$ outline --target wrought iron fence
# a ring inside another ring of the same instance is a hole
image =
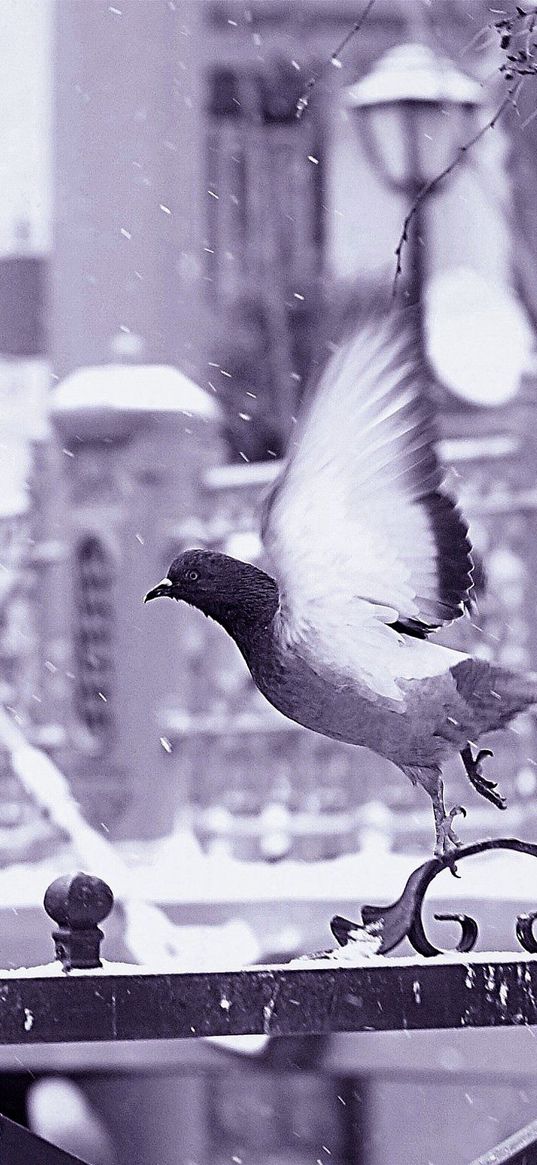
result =
[[[537,1165],[537,1120],[530,1123],[469,1164],[471,1165]]]
[[[0,1114],[0,1158],[5,1165],[40,1165],[88,1165],[81,1159],[74,1156],[45,1141],[24,1127]]]
[[[453,865],[453,860],[434,858],[418,867],[410,876],[398,901],[386,906],[363,906],[359,923],[336,916],[330,925],[338,945],[333,949],[299,957],[281,965],[255,965],[222,971],[185,972],[102,962],[99,953],[103,934],[100,925],[113,908],[113,892],[100,878],[80,873],[59,878],[47,889],[43,905],[55,924],[53,933],[56,961],[43,967],[0,972],[0,1043],[21,1045],[83,1041],[115,1041],[177,1039],[261,1033],[271,1037],[356,1032],[522,1026],[537,1024],[537,944],[532,928],[537,913],[520,914],[512,921],[521,949],[512,953],[471,953],[478,936],[478,923],[466,915],[445,913],[436,917],[461,923],[461,939],[453,952],[440,952],[426,937],[421,915],[426,890],[438,873]],[[60,1165],[79,1160],[40,1140],[35,1135],[0,1116],[0,1156],[5,1165],[18,1165],[30,1159],[38,1165]],[[537,1122],[532,1123],[477,1160],[474,1165],[512,1162],[527,1165],[537,1162]],[[537,857],[537,845],[506,838],[487,840],[462,849],[457,856],[457,867],[466,859],[486,851],[503,849]],[[422,956],[384,957],[404,940],[408,938]]]

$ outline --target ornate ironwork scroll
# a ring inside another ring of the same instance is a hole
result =
[[[454,872],[454,861],[458,865],[466,858],[491,850],[511,850],[537,858],[537,845],[512,838],[494,838],[461,848],[454,856],[432,858],[417,868],[410,876],[399,899],[384,907],[365,905],[361,908],[362,924],[352,923],[340,916],[335,916],[331,922],[332,933],[341,946],[345,946],[352,938],[353,929],[367,933],[380,939],[379,953],[386,954],[407,938],[418,953],[429,958],[444,953],[432,944],[426,934],[422,919],[423,901],[428,888],[435,877],[446,868]],[[473,949],[478,937],[478,923],[468,915],[459,913],[441,913],[433,915],[436,920],[458,922],[461,928],[461,936],[455,950],[465,954]],[[519,943],[528,953],[537,953],[537,941],[533,929],[537,916],[537,911],[517,916],[515,931]]]

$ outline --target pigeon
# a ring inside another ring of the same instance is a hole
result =
[[[458,805],[446,811],[442,775],[443,762],[458,751],[473,789],[500,809],[507,807],[496,786],[481,770],[489,749],[475,749],[480,735],[506,726],[516,715],[537,702],[537,674],[523,675],[433,641],[429,636],[463,615],[471,605],[472,561],[468,527],[456,503],[443,488],[444,475],[437,458],[431,374],[415,340],[416,330],[409,310],[365,318],[334,349],[314,388],[308,390],[284,466],[264,505],[261,536],[273,574],[224,554],[193,547],[175,557],[165,578],[146,594],[144,602],[163,596],[186,602],[218,622],[235,641],[259,690],[283,715],[317,733],[369,749],[389,760],[432,798],[436,856],[454,855],[460,843],[453,826],[454,815],[467,811]]]

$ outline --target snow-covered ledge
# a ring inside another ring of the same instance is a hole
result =
[[[482,953],[471,956],[441,955],[434,959],[364,957],[351,966],[327,958],[277,966],[262,966],[211,972],[185,973],[114,963],[92,970],[63,972],[60,964],[17,971],[0,971],[0,1044],[17,1044],[171,1039],[252,1034],[272,1036],[320,1033],[474,1028],[537,1024],[537,956],[508,953]]]

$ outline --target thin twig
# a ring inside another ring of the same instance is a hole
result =
[[[445,179],[450,175],[461,162],[466,153],[478,143],[488,130],[493,129],[505,111],[510,106],[517,109],[517,101],[524,81],[519,79],[497,108],[491,118],[479,129],[475,135],[461,146],[452,160],[440,173],[422,187],[416,196],[405,217],[398,243],[395,249],[396,265],[392,286],[392,298],[395,297],[398,280],[402,273],[402,252],[405,245],[408,241],[408,233],[410,225],[418,209],[431,192]]]
[[[477,47],[480,38],[485,36],[485,33],[488,33],[490,37],[490,44],[496,43],[496,38],[494,37],[490,22],[488,22],[473,35],[471,39],[467,42],[459,52],[457,57],[461,58]],[[479,45],[480,51],[490,46],[486,43]]]
[[[532,40],[537,23],[537,7],[528,11],[517,5],[514,13],[509,16],[505,10],[490,10],[500,17],[491,28],[500,38],[500,48],[506,55],[499,69],[505,81],[510,84],[507,94],[487,123],[470,139],[460,147],[452,161],[433,179],[418,192],[404,220],[398,243],[395,250],[396,266],[392,286],[392,299],[396,293],[397,282],[402,273],[402,251],[408,240],[409,227],[419,207],[427,197],[461,162],[467,152],[475,146],[488,130],[494,127],[507,108],[511,106],[520,118],[518,100],[525,78],[529,76],[537,77],[537,62],[533,52],[537,46]],[[469,43],[467,48],[474,45],[484,30],[482,29]],[[521,128],[525,128],[535,116],[531,114],[522,124]]]
[[[530,16],[530,20],[526,32],[526,55],[528,60],[532,61],[533,47],[534,47],[531,42],[531,38],[534,34],[537,21],[537,9],[526,15]],[[520,129],[523,130],[532,122],[537,115],[537,108],[522,122]],[[535,75],[535,69],[533,71]]]
[[[339,68],[341,64],[339,60],[340,54],[346,47],[354,36],[359,32],[369,13],[375,4],[375,0],[368,0],[363,12],[332,53],[330,57],[308,81],[303,92],[297,101],[295,118],[300,119],[307,108],[311,97],[311,93],[315,85],[330,63]]]

